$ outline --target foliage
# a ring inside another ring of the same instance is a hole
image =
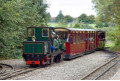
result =
[[[20,55],[22,55],[22,42],[25,40],[26,36],[26,27],[31,26],[41,26],[43,22],[46,23],[48,21],[49,17],[48,18],[48,13],[46,13],[47,4],[42,0],[0,0],[0,57],[8,58],[12,57],[13,59],[15,55],[17,57]]]
[[[66,23],[70,23],[74,20],[73,19],[70,15],[67,15],[63,18],[68,22]]]
[[[67,21],[65,19],[61,19],[58,23],[58,27],[65,27],[66,29],[67,25]]]
[[[95,18],[94,15],[87,16],[86,14],[81,14],[78,18],[78,22],[80,23],[84,22],[82,23],[89,23],[90,24],[95,22]]]
[[[109,26],[108,22],[106,22],[102,20],[101,21],[99,17],[96,17],[95,20],[96,26],[94,27],[100,28],[105,27],[109,27]]]
[[[93,29],[93,27],[92,27],[87,24],[83,24],[75,23],[74,27],[72,28],[76,28],[87,29]]]
[[[119,6],[120,2],[120,0],[93,0],[94,6],[96,10],[100,20],[107,22],[110,22],[115,23],[118,28],[116,29],[118,30],[113,31],[112,35],[113,33],[112,37],[116,38],[115,39],[115,41],[116,45],[115,43],[116,48],[118,46],[120,46],[120,35],[119,37],[120,34],[118,34],[120,30],[120,10],[119,12],[120,8],[120,4]],[[119,48],[120,50],[120,47]]]
[[[120,0],[93,0],[93,2],[95,5],[94,6],[100,19],[103,21],[110,21],[114,22],[118,24],[120,22],[118,20],[120,16],[119,13],[120,15],[119,7],[120,9],[120,5],[118,4],[120,4]]]
[[[85,22],[86,24],[87,20],[87,15],[85,14],[83,14],[78,17],[79,24],[81,22]]]
[[[103,23],[99,21],[100,22],[96,22],[96,26],[95,27],[99,28],[104,27],[104,24]]]
[[[63,16],[62,11],[59,11],[59,13],[56,18],[56,22],[58,22],[64,18],[64,14]]]
[[[90,24],[95,22],[95,16],[93,15],[91,15],[87,17],[87,22],[90,23]]]

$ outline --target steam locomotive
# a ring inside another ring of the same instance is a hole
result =
[[[24,41],[23,44],[23,57],[25,60],[27,65],[41,65],[50,64],[54,62],[58,62],[63,59],[71,59],[87,54],[95,51],[100,49],[104,49],[105,43],[105,33],[106,32],[92,29],[81,29],[69,28],[51,27],[28,27],[27,30],[27,41]]]

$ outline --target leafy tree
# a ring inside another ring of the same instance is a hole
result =
[[[81,25],[79,23],[75,23],[74,27],[72,28],[81,28]]]
[[[59,13],[56,18],[56,22],[58,22],[64,18],[64,14],[63,16],[62,11],[59,11]]]
[[[103,23],[99,21],[99,22],[96,23],[96,27],[100,28],[105,26],[104,25]]]
[[[69,23],[73,21],[73,19],[70,15],[67,15],[63,18]]]
[[[93,15],[91,15],[87,17],[87,22],[91,24],[95,22],[95,16]]]
[[[78,17],[79,24],[81,22],[86,23],[90,23],[90,24],[95,22],[95,18],[94,15],[87,16],[86,14],[83,14]]]
[[[13,56],[14,53],[15,57],[17,55],[22,54],[22,43],[26,37],[26,27],[31,26],[41,26],[43,22],[44,23],[48,23],[46,22],[50,19],[48,17],[48,13],[46,12],[47,4],[42,0],[0,0],[0,57],[3,57],[4,55],[5,58]]]
[[[92,1],[94,4],[94,8],[95,8],[100,20],[108,22],[111,22],[115,23],[118,28],[118,29],[113,32],[117,32],[120,31],[120,9],[119,11],[120,7],[120,0],[92,0]],[[114,39],[116,42],[117,45],[118,43],[120,47],[120,42],[120,38],[119,34],[114,35],[116,34],[114,34],[113,35],[115,38]],[[119,50],[120,48],[119,46]]]
[[[95,3],[94,8],[95,8],[97,13],[99,17],[102,21],[108,21],[106,22],[111,21],[117,24],[118,25],[120,25],[120,20],[119,22],[120,14],[119,16],[120,12],[119,10],[120,6],[119,3],[120,5],[120,0],[93,0],[94,5]],[[120,26],[119,27],[120,29]]]
[[[82,22],[87,23],[87,15],[85,14],[83,14],[79,16],[78,19],[79,23]]]
[[[72,28],[76,28],[85,29],[94,29],[92,27],[87,24],[83,24],[75,23],[74,27]]]

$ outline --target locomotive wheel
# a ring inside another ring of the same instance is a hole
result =
[[[61,59],[61,55],[60,54],[58,55],[54,58],[54,62],[59,62]]]

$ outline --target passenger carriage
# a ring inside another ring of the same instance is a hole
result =
[[[92,29],[83,29],[67,28],[55,28],[54,30],[60,37],[60,35],[64,36],[64,40],[66,40],[66,44],[65,44],[66,46],[65,59],[69,59],[80,56],[84,54],[85,54],[95,51],[97,49],[99,49],[104,48],[105,42],[105,32],[101,31],[99,31]]]

